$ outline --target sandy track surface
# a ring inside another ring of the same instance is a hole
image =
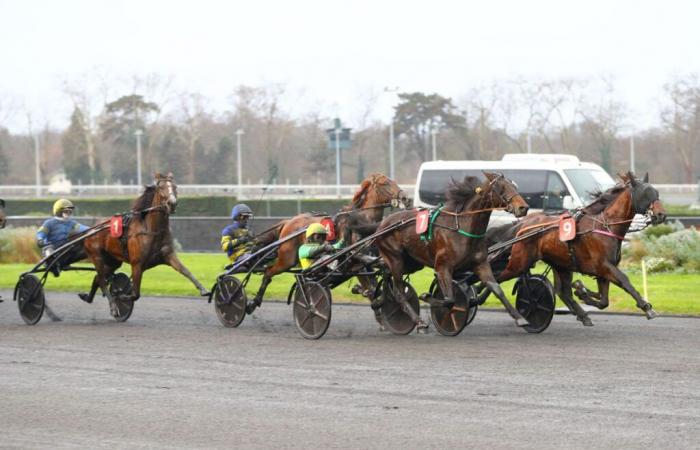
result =
[[[556,316],[550,329],[540,335],[529,335],[515,327],[504,313],[482,311],[460,336],[451,339],[435,335],[394,336],[379,332],[369,307],[335,305],[329,333],[319,341],[306,341],[297,334],[288,305],[268,302],[236,330],[220,327],[210,304],[195,299],[145,298],[138,301],[132,318],[124,325],[112,322],[104,299],[87,306],[74,295],[48,293],[49,303],[64,321],[54,324],[46,317],[35,327],[24,326],[8,291],[1,291],[6,303],[0,304],[0,448],[14,448],[474,448],[696,448],[700,439],[700,319],[664,318],[648,321],[640,317],[593,315],[594,328],[583,328],[571,316]]]

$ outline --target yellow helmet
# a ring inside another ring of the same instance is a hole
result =
[[[321,234],[326,235],[327,231],[325,227],[319,223],[314,223],[310,225],[309,225],[307,229],[305,234],[306,238],[308,238],[315,234]]]
[[[59,199],[54,203],[53,208],[53,215],[56,216],[60,214],[62,210],[67,209],[73,209],[75,208],[72,202],[66,199]]]

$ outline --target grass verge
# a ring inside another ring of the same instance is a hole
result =
[[[665,313],[700,315],[700,276],[686,274],[663,273],[648,275],[648,286],[649,300],[658,312]],[[159,266],[145,273],[142,289],[143,296],[197,296],[197,291],[189,281],[167,266]],[[179,256],[193,274],[207,287],[212,285],[226,262],[224,256],[216,254],[183,253]],[[75,292],[84,292],[89,288],[93,274],[88,272],[63,273],[58,279],[50,275],[46,285],[48,290]],[[32,265],[22,264],[0,264],[0,288],[12,289],[21,273],[30,269]],[[282,274],[274,279],[267,290],[266,299],[285,300],[294,280],[291,274]],[[632,298],[619,288],[613,286],[610,293],[611,305],[608,309],[612,311],[639,312]],[[367,301],[350,293],[350,288],[355,283],[354,279],[334,289],[333,294],[334,301],[366,303]],[[411,276],[411,283],[419,294],[428,290],[433,276],[431,269],[424,269]],[[641,273],[632,272],[628,274],[633,285],[642,292]],[[247,289],[249,297],[255,294],[261,278],[254,275]],[[512,301],[510,293],[514,282],[510,281],[501,286]],[[595,280],[585,277],[583,282],[590,288],[596,288]],[[487,302],[487,306],[501,306],[492,295]],[[123,271],[129,273],[128,266],[124,266]]]

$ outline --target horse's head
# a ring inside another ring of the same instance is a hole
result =
[[[363,180],[359,190],[355,193],[352,203],[355,208],[364,208],[383,205],[390,205],[394,208],[404,209],[410,207],[411,203],[405,191],[392,179],[381,173],[373,173]]]
[[[154,175],[156,191],[156,197],[154,203],[158,205],[163,205],[167,208],[167,212],[171,214],[175,212],[177,205],[177,186],[174,181],[172,172],[165,175],[159,173],[155,173]]]
[[[652,224],[659,224],[664,222],[666,218],[666,212],[660,200],[658,190],[653,187],[649,182],[649,177],[647,172],[644,178],[640,180],[634,177],[633,173],[629,172],[620,176],[625,184],[630,189],[632,200],[632,205],[635,213],[649,216]]]
[[[492,207],[500,208],[501,207],[505,208],[507,212],[511,213],[517,217],[522,217],[526,215],[529,209],[529,206],[518,192],[515,183],[507,178],[501,173],[494,173],[483,171],[487,181],[481,188],[483,194],[488,197]]]
[[[3,199],[0,199],[0,229],[4,228],[6,224],[5,202]]]

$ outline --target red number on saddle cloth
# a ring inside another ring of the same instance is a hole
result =
[[[123,232],[123,217],[119,215],[120,216],[113,216],[110,220],[110,235],[115,238],[121,237]]]
[[[430,210],[421,210],[416,213],[416,233],[420,235],[421,234],[425,233],[428,229],[430,218]]]
[[[330,241],[335,240],[336,236],[334,224],[332,219],[328,217],[327,217],[323,219],[322,219],[320,223],[326,229],[327,233],[326,241]]]
[[[560,241],[565,242],[572,240],[576,237],[576,223],[575,219],[567,215],[565,215],[560,217],[559,232],[559,237]]]

